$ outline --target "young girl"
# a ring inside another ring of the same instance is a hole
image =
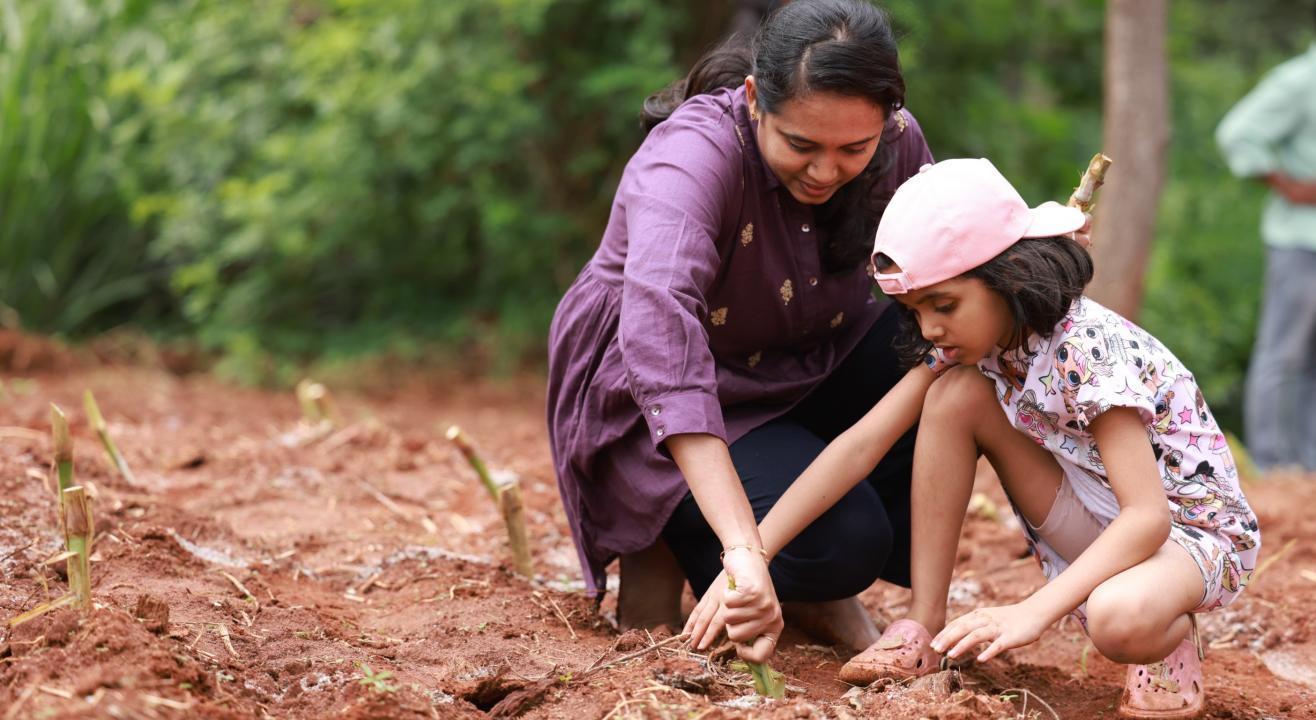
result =
[[[1192,375],[1162,344],[1132,323],[1080,294],[1093,273],[1089,253],[1071,237],[1085,222],[1082,212],[1050,202],[1032,210],[988,161],[963,159],[926,166],[896,192],[878,228],[873,260],[879,286],[899,301],[910,319],[903,349],[908,357],[930,359],[914,369],[864,418],[830,445],[779,501],[760,528],[769,555],[865,475],[916,418],[920,423],[914,458],[912,599],[909,614],[842,669],[841,678],[855,684],[936,671],[942,652],[955,659],[983,644],[979,662],[1035,640],[1066,613],[1076,613],[1099,653],[1130,666],[1120,715],[1139,718],[1192,717],[1203,708],[1200,654],[1193,615],[1228,605],[1249,581],[1260,543],[1257,519],[1240,491],[1235,463]],[[1049,583],[1016,605],[978,609],[946,625],[946,601],[959,536],[980,452],[992,463],[1020,519]],[[749,612],[729,593],[720,615],[730,622]]]

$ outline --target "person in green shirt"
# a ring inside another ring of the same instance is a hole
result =
[[[1217,129],[1216,140],[1230,169],[1236,176],[1260,179],[1272,189],[1260,223],[1267,254],[1265,289],[1258,332],[1248,372],[1244,412],[1246,442],[1261,469],[1297,468],[1316,472],[1316,43],[1308,51],[1278,66],[1228,112]]]

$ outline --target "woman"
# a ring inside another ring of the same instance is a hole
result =
[[[901,376],[890,341],[897,331],[897,313],[873,299],[865,265],[881,210],[898,185],[932,159],[920,129],[903,105],[904,87],[892,32],[885,13],[860,0],[796,0],[769,17],[749,48],[727,45],[703,58],[682,83],[646,103],[644,119],[651,132],[624,171],[602,243],[557,308],[550,335],[549,432],[560,489],[589,589],[602,597],[605,565],[622,556],[618,620],[625,627],[679,626],[683,580],[701,597],[724,569],[737,583],[704,646],[722,623],[749,661],[770,657],[783,625],[778,597],[804,626],[862,650],[879,637],[856,595],[879,577],[908,585],[910,441],[906,437],[871,476],[791,542],[770,564],[765,561],[756,523],[829,441],[863,415]]]

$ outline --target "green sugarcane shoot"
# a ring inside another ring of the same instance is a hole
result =
[[[454,425],[449,427],[446,436],[458,449],[477,474],[482,484],[499,509],[504,521],[516,571],[528,579],[534,577],[533,566],[524,516],[524,508],[518,479],[513,474],[503,482],[495,481],[487,465],[477,453],[473,443],[460,427]]]
[[[775,670],[767,663],[761,663],[745,661],[746,666],[753,679],[755,691],[762,696],[777,699],[783,698],[785,693],[785,684],[782,673]],[[728,573],[727,578],[728,590],[736,590],[736,584],[734,576]]]
[[[73,485],[72,442],[68,426],[67,417],[57,405],[51,402],[51,416],[54,457],[58,483],[57,488],[61,504],[63,500],[63,491]]]
[[[89,609],[91,605],[90,565],[89,561],[94,526],[91,509],[91,502],[82,486],[72,486],[63,491],[64,524],[66,533],[66,546],[73,555],[67,558],[67,572],[70,591],[76,598],[75,605],[82,609]]]
[[[494,481],[486,465],[476,452],[470,439],[459,426],[453,425],[446,432],[447,439],[453,443],[476,472],[481,482],[492,499],[497,503],[499,492],[498,486]]]
[[[137,485],[136,478],[109,434],[108,427],[91,390],[87,389],[84,395],[84,408],[91,426],[100,439],[108,457],[111,463],[124,479],[131,485]]]

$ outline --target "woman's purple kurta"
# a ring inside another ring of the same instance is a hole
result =
[[[689,487],[661,445],[669,435],[708,432],[730,443],[790,409],[837,366],[870,328],[880,309],[863,268],[832,276],[820,266],[819,244],[827,239],[814,224],[812,207],[795,201],[761,158],[742,88],[693,97],[651,132],[624,171],[600,248],[562,299],[551,327],[548,402],[549,434],[561,495],[590,593],[603,592],[606,564],[618,555],[650,547]],[[903,110],[893,114],[885,138],[896,150],[895,166],[875,191],[886,196],[932,158],[913,115]]]

